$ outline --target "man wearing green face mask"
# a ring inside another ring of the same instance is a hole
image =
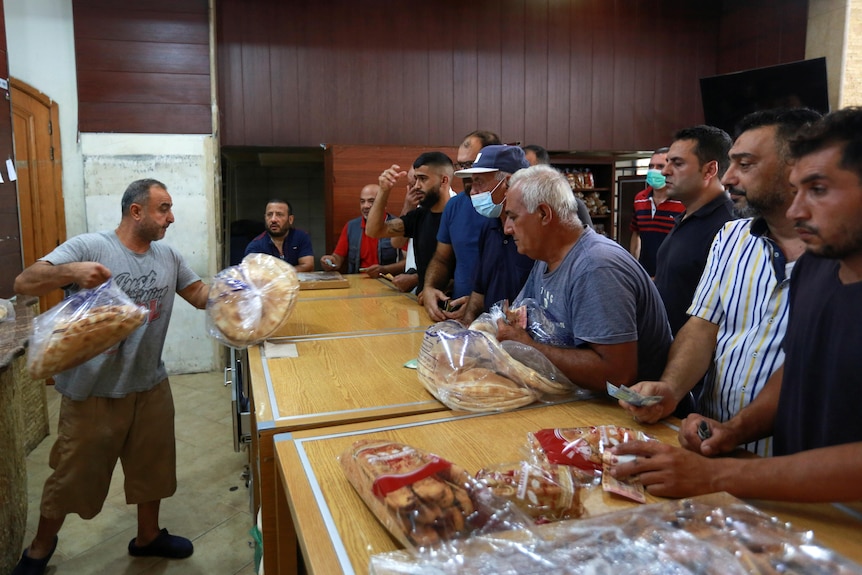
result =
[[[630,252],[641,264],[652,278],[656,275],[656,255],[664,239],[674,226],[676,216],[684,212],[686,208],[680,201],[668,198],[665,176],[661,173],[666,164],[668,147],[656,149],[650,160],[646,181],[648,187],[635,196],[632,221],[630,227],[631,231]]]

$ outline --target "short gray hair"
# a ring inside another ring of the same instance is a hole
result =
[[[565,177],[556,169],[548,165],[540,164],[519,170],[510,177],[509,188],[518,187],[522,194],[522,202],[529,213],[534,213],[541,203],[546,203],[550,207],[562,224],[574,228],[581,228],[583,225],[577,215],[577,203],[573,192]]]
[[[127,187],[121,200],[121,212],[123,216],[129,215],[132,203],[144,206],[148,202],[150,190],[153,186],[166,190],[166,185],[156,179],[141,179],[133,182]]]

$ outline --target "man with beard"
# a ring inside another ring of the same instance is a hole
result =
[[[397,218],[385,219],[385,208],[391,191],[398,182],[407,176],[407,172],[394,164],[380,175],[379,180],[380,192],[369,213],[366,225],[366,234],[371,237],[384,238],[408,237],[413,239],[419,289],[424,285],[424,279],[429,263],[435,252],[437,243],[436,237],[443,211],[450,197],[449,193],[454,171],[451,159],[443,153],[435,151],[422,153],[412,164],[416,181],[411,192],[419,192],[421,196],[419,207]],[[419,296],[421,304],[422,296],[420,292]]]
[[[291,205],[286,200],[278,199],[272,199],[267,203],[265,213],[265,222],[267,230],[250,242],[245,251],[245,255],[252,253],[265,253],[280,258],[295,267],[297,272],[309,272],[314,271],[314,255],[310,237],[306,232],[293,228],[294,217]]]
[[[664,396],[661,403],[645,408],[620,402],[639,421],[652,423],[671,414],[679,403],[706,373],[706,378],[697,411],[717,421],[728,421],[756,397],[772,374],[783,365],[784,355],[781,346],[787,325],[790,273],[804,246],[786,213],[793,200],[793,189],[789,181],[791,166],[788,143],[802,127],[820,117],[816,112],[805,109],[759,111],[748,115],[739,123],[739,134],[730,151],[731,164],[722,181],[735,195],[743,195],[759,215],[755,218],[728,222],[714,238],[705,269],[688,312],[690,316],[673,342],[666,367],[660,381],[643,381],[633,387],[642,394]],[[771,452],[771,441],[767,438],[745,445],[746,449],[766,456]]]
[[[370,184],[363,187],[360,192],[360,208],[361,216],[348,221],[344,226],[335,249],[332,254],[322,256],[320,261],[324,270],[339,270],[347,258],[347,274],[365,273],[374,279],[382,274],[399,274],[405,270],[405,263],[399,248],[393,247],[391,240],[387,238],[380,239],[368,237],[365,233],[366,220],[381,188],[375,184]],[[386,214],[387,220],[393,216]]]
[[[790,317],[783,346],[786,353],[784,367],[776,372],[756,399],[731,420],[723,423],[692,416],[682,423],[680,434],[681,449],[653,442],[623,443],[614,450],[618,454],[636,455],[634,461],[618,465],[611,473],[618,478],[636,474],[651,494],[668,497],[684,497],[724,490],[738,497],[813,502],[859,501],[862,497],[862,396],[859,392],[862,298],[862,108],[848,108],[830,114],[799,133],[790,143],[790,156],[795,162],[789,177],[796,194],[787,212],[807,250],[796,262],[790,285]],[[711,457],[731,451],[739,444],[773,434],[776,458]],[[711,429],[711,436],[704,440],[696,432],[703,422]],[[748,188],[749,202],[755,206],[759,203]]]

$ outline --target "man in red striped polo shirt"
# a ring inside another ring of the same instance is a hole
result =
[[[648,187],[635,196],[632,221],[630,226],[631,232],[630,252],[641,264],[652,278],[656,275],[656,255],[665,237],[675,225],[675,217],[685,211],[685,207],[680,201],[668,198],[665,178],[661,173],[666,164],[668,148],[664,147],[656,150],[651,158],[648,166],[647,181]]]

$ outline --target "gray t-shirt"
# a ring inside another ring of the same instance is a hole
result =
[[[74,400],[83,400],[89,397],[123,397],[131,393],[149,390],[168,376],[161,357],[176,292],[182,290],[201,278],[187,265],[181,255],[169,246],[160,242],[153,242],[146,253],[138,254],[126,248],[113,231],[78,235],[65,242],[40,260],[56,265],[78,262],[99,262],[111,270],[113,281],[135,302],[149,308],[149,319],[117,347],[112,348],[89,361],[55,376],[56,387],[59,392]],[[71,292],[79,291],[78,286],[72,286]]]
[[[524,298],[533,298],[544,311],[556,320],[557,327],[568,341],[573,341],[576,348],[591,344],[615,344],[638,341],[638,380],[657,380],[663,372],[672,338],[664,307],[657,289],[640,264],[621,246],[587,228],[556,270],[547,274],[547,263],[540,261],[536,262],[514,305],[519,305]]]

